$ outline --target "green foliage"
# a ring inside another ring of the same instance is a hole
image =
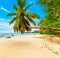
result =
[[[40,33],[43,34],[52,34],[54,33],[50,30],[41,30]]]
[[[35,4],[32,3],[30,4],[26,7],[25,8],[24,10],[26,11],[26,10]]]
[[[30,31],[31,29],[30,23],[33,23],[31,24],[36,25],[33,19],[34,19],[38,18],[39,20],[39,15],[35,13],[33,13],[27,12],[28,8],[32,6],[33,4],[34,3],[27,5],[29,6],[25,6],[26,0],[18,0],[18,5],[16,6],[17,5],[13,5],[14,10],[15,8],[15,13],[8,13],[8,16],[15,16],[13,18],[9,23],[9,24],[13,24],[14,22],[14,27],[13,28],[15,32],[20,32],[20,30],[22,34],[23,33],[26,31]]]
[[[29,21],[30,22],[34,25],[36,26],[35,21],[34,23],[33,19],[28,16],[27,17]]]
[[[8,16],[16,16],[16,13],[8,13],[7,17]]]
[[[60,0],[38,0],[40,4],[44,6],[45,13],[46,11],[47,13],[46,17],[42,20],[40,21],[38,25],[44,27],[49,27],[56,28],[60,28]],[[55,34],[59,35],[58,34],[58,33],[54,31],[51,32],[51,30],[42,30],[41,33],[46,34],[52,34],[50,33]]]
[[[12,24],[17,18],[18,17],[14,17],[9,23],[10,24]]]
[[[17,9],[17,7],[14,3],[13,7],[16,11]]]
[[[60,22],[58,20],[55,22],[52,20],[44,19],[39,22],[39,26],[46,27],[56,28],[60,28]],[[60,33],[56,31],[50,30],[41,30],[40,33],[45,34],[52,34],[59,35]]]
[[[28,13],[27,11],[26,15],[30,17],[40,19],[40,16],[38,14],[31,12]]]
[[[18,5],[19,5],[21,9],[23,9],[26,3],[26,0],[18,0]]]
[[[54,20],[55,19],[60,18],[60,0],[38,0],[40,4],[44,6],[46,12],[48,13],[47,17],[51,17],[47,19],[50,19],[52,16]]]

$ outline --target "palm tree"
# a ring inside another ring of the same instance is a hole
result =
[[[30,31],[31,29],[30,23],[33,23],[31,24],[36,25],[33,19],[38,18],[36,19],[40,19],[39,15],[35,13],[29,12],[27,12],[28,8],[32,6],[33,4],[33,3],[27,6],[25,6],[26,2],[26,0],[18,0],[18,6],[15,5],[13,6],[16,11],[13,13],[8,13],[8,16],[14,16],[14,18],[8,23],[10,24],[14,23],[14,27],[13,28],[15,32],[17,32],[21,31],[21,33],[25,32],[26,31]]]

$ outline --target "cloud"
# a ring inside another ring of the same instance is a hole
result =
[[[0,18],[0,21],[3,21],[5,19]]]
[[[5,12],[10,13],[10,11],[9,11],[3,7],[0,8],[1,9],[5,11]]]
[[[12,33],[13,31],[13,25],[9,25],[9,22],[7,21],[4,20],[6,19],[0,19],[1,20],[3,21],[0,21],[0,33]]]
[[[4,21],[0,22],[0,28],[1,26],[5,28],[5,27],[8,28],[12,28],[13,26],[14,25],[9,25],[9,22],[5,22]]]

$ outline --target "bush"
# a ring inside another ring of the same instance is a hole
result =
[[[42,30],[41,29],[40,34],[45,34],[52,35],[56,35],[60,37],[60,33],[56,32],[57,31],[47,30]]]
[[[41,30],[40,33],[43,34],[51,34],[54,33],[50,30]]]

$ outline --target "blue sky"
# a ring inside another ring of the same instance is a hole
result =
[[[0,0],[0,33],[5,33],[10,32],[8,33],[13,32],[13,25],[9,25],[9,21],[13,18],[11,17],[7,17],[7,14],[11,12],[12,12],[16,11],[13,9],[13,4],[17,4],[17,0]],[[34,6],[31,7],[27,10],[30,12],[34,12],[40,15],[40,19],[43,19],[46,15],[46,13],[44,11],[44,7],[40,5],[37,3],[39,1],[35,0],[27,0],[26,3],[26,5],[28,5],[32,3],[34,3]],[[38,20],[36,18],[35,22],[38,23]]]

